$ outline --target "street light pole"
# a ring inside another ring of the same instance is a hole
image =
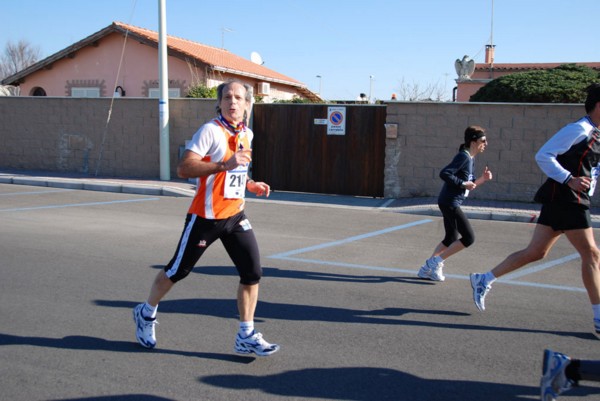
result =
[[[372,91],[373,81],[375,77],[372,75],[370,75],[369,78],[370,78],[370,82],[369,97],[369,104],[372,100]]]
[[[159,157],[160,179],[164,181],[170,180],[169,120],[168,73],[167,35],[166,30],[166,0],[159,0],[159,93],[159,127],[160,131],[159,144]]]

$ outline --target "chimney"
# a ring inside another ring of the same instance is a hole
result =
[[[486,45],[485,54],[485,63],[488,64],[493,65],[494,61],[494,51],[495,45]]]

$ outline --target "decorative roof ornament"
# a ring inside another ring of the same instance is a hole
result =
[[[471,59],[467,54],[461,59],[456,59],[455,63],[455,67],[458,77],[458,81],[470,80],[472,75],[475,70],[475,61]]]

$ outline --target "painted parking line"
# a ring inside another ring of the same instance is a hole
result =
[[[384,204],[379,207],[379,209],[381,209],[385,210],[389,205],[395,201],[395,199],[389,199],[389,200],[384,203]]]
[[[333,266],[366,270],[380,271],[395,272],[409,274],[414,274],[416,270],[403,269],[369,265],[356,264],[340,262],[333,262],[324,260],[303,258],[289,257],[277,257],[271,256],[269,257],[281,260],[300,262],[312,264],[326,265]]]
[[[27,195],[31,195],[44,194],[51,193],[64,192],[75,191],[71,189],[58,189],[56,190],[36,191],[22,192],[18,192],[6,193],[0,194],[0,196],[12,196]]]
[[[0,212],[15,212],[36,210],[51,209],[63,208],[92,206],[103,205],[116,204],[129,203],[151,201],[155,201],[161,199],[157,197],[147,198],[114,201],[97,202],[93,202],[72,204],[52,205],[41,206],[35,207],[13,208],[7,209],[0,209]]]
[[[510,280],[518,278],[541,271],[545,270],[552,267],[577,259],[580,257],[578,253],[575,253],[561,258],[549,261],[533,266],[525,268],[520,269],[503,277],[504,280]]]
[[[425,219],[414,222],[373,232],[347,238],[342,240],[330,242],[313,246],[290,251],[269,256],[270,258],[279,259],[288,258],[292,255],[313,251],[344,244],[359,240],[360,240],[391,232],[408,228],[431,222],[433,221],[429,219]]]
[[[393,268],[380,266],[366,265],[298,257],[293,255],[319,250],[352,242],[399,230],[406,229],[433,221],[429,219],[426,219],[407,224],[347,238],[342,240],[334,241],[312,246],[289,251],[268,256],[268,258],[289,261],[340,267],[365,270],[393,272],[405,274],[410,274],[416,276],[416,269],[411,269]],[[519,281],[515,279],[566,263],[579,257],[578,253],[567,256],[530,267],[518,272],[512,273],[498,280],[497,283],[507,284],[521,286],[541,288],[575,292],[586,292],[585,288],[540,283]],[[448,278],[463,280],[470,280],[469,275],[449,274],[444,274]]]
[[[557,285],[540,283],[519,281],[502,279],[499,279],[497,282],[504,284],[507,284],[519,286],[531,287],[547,289],[553,289],[565,291],[586,293],[585,289],[581,287],[576,287]]]

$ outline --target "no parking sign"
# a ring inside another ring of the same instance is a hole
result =
[[[345,135],[345,127],[346,107],[328,107],[327,131],[327,135]]]

